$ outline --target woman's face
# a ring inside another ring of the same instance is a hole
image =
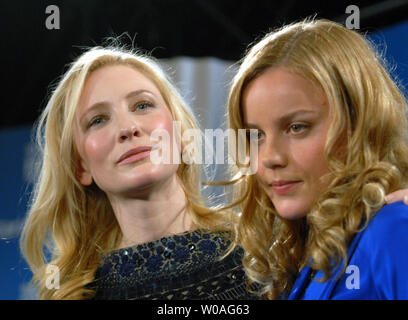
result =
[[[172,138],[173,119],[169,109],[158,89],[151,80],[138,71],[130,67],[121,65],[114,65],[100,68],[91,73],[85,83],[75,115],[74,138],[81,160],[81,166],[77,173],[78,180],[84,185],[90,185],[93,181],[104,191],[108,194],[126,194],[130,195],[147,190],[151,187],[163,183],[175,175],[178,168],[178,164],[153,164],[149,157],[152,145],[150,139],[151,133],[156,129],[166,130]]]
[[[309,81],[286,68],[280,67],[267,70],[248,84],[243,93],[242,102],[245,127],[259,129],[258,144],[258,170],[256,174],[256,179],[271,200],[279,215],[287,219],[297,219],[305,216],[309,211],[327,184],[319,179],[329,171],[324,156],[325,143],[331,120],[326,98],[322,90],[320,90]]]

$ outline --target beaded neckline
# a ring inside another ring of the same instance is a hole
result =
[[[172,241],[178,241],[183,237],[190,235],[193,236],[195,235],[201,238],[202,234],[206,233],[210,234],[212,232],[211,231],[199,229],[196,229],[191,231],[187,231],[162,237],[158,239],[147,242],[126,247],[117,249],[114,249],[104,254],[104,256],[108,256],[114,254],[122,254],[126,251],[135,251],[139,250],[143,248],[149,248],[149,249],[156,246],[156,245],[165,244]]]
[[[212,231],[199,229],[194,231],[168,236],[150,242],[112,251],[104,255],[98,268],[92,288],[96,291],[95,299],[250,299],[254,298],[246,291],[245,275],[241,262],[244,251],[238,246],[225,257],[227,250],[231,243],[231,231]]]
[[[198,229],[193,231],[168,236],[149,242],[125,248],[114,250],[102,256],[102,260],[98,270],[98,276],[101,282],[121,282],[124,278],[133,277],[135,279],[146,278],[156,278],[159,272],[166,278],[181,271],[186,272],[191,272],[206,263],[210,264],[217,260],[225,251],[230,243],[229,238],[230,232],[226,231],[212,232]]]

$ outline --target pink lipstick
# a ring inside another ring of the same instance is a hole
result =
[[[298,186],[301,182],[302,181],[275,181],[270,184],[275,194],[276,193],[278,195],[285,195],[289,193]]]
[[[144,159],[150,155],[150,152],[152,148],[151,146],[138,146],[138,147],[131,149],[123,154],[117,161],[117,164],[122,165],[139,161]]]

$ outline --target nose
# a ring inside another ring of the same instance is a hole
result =
[[[140,130],[139,125],[136,120],[131,115],[124,113],[126,114],[120,115],[118,113],[118,120],[119,132],[118,134],[119,138],[119,142],[123,142],[134,137],[139,137],[141,134]]]
[[[119,141],[122,142],[126,140],[130,139],[133,137],[138,137],[140,136],[140,132],[136,126],[129,126],[131,127],[122,128],[120,129],[119,136]]]
[[[284,168],[287,164],[287,159],[286,152],[287,147],[284,142],[277,139],[268,139],[265,144],[264,148],[261,149],[260,154],[260,161],[262,166],[266,168],[273,169]]]

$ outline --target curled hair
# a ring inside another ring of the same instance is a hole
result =
[[[122,238],[122,234],[110,203],[105,193],[94,184],[86,188],[79,183],[75,175],[80,159],[73,138],[73,119],[84,84],[91,73],[100,68],[110,65],[124,65],[136,69],[152,81],[159,90],[175,121],[180,121],[182,134],[187,129],[198,129],[196,121],[177,90],[153,58],[136,52],[115,46],[116,47],[95,47],[85,52],[74,61],[54,89],[37,125],[37,139],[42,151],[42,167],[32,197],[31,205],[22,234],[20,245],[33,273],[33,279],[38,287],[38,297],[44,299],[84,299],[92,297],[94,293],[89,285],[93,281],[101,254],[117,248]],[[224,215],[205,207],[200,194],[201,167],[197,164],[180,163],[177,174],[187,198],[186,209],[191,215],[194,225],[198,227],[221,227],[225,225]],[[46,283],[47,275],[46,270],[49,265],[57,266],[60,274],[60,289],[48,289]]]
[[[405,98],[384,67],[384,62],[371,45],[363,36],[336,23],[325,20],[304,20],[281,28],[268,34],[248,50],[232,83],[228,102],[230,127],[235,130],[244,128],[241,100],[243,91],[250,82],[270,68],[283,67],[310,81],[325,94],[333,119],[325,144],[325,157],[330,172],[322,178],[329,181],[328,187],[315,202],[307,217],[297,220],[288,220],[279,216],[270,200],[257,184],[254,176],[242,176],[235,185],[237,196],[235,203],[240,205],[242,215],[237,229],[239,241],[245,249],[244,266],[251,281],[262,284],[260,293],[271,299],[282,298],[288,294],[300,269],[308,263],[314,270],[323,270],[325,281],[342,261],[347,262],[347,247],[353,236],[367,225],[372,217],[384,203],[384,195],[405,186],[408,176],[408,151],[406,141],[407,130]]]

